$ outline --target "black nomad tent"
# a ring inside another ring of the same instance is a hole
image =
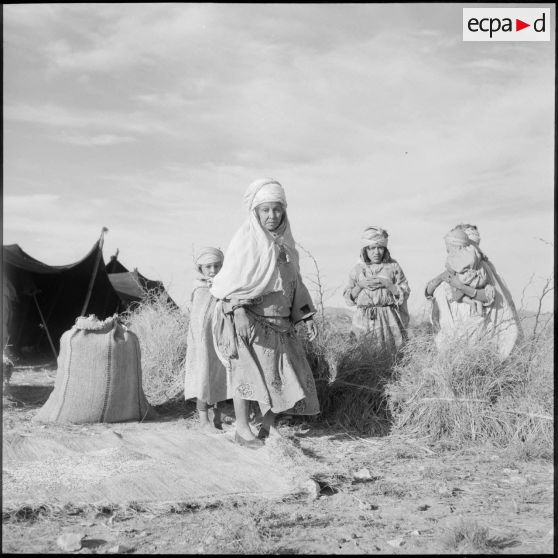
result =
[[[110,260],[106,265],[106,269],[110,281],[113,287],[118,294],[123,304],[131,308],[145,298],[149,294],[162,295],[168,304],[174,308],[179,308],[166,291],[162,282],[148,279],[144,276],[136,269],[130,271],[118,261],[118,250],[115,255],[111,256]]]
[[[60,335],[73,326],[77,317],[92,314],[103,319],[123,310],[125,306],[110,282],[103,259],[102,252],[104,229],[102,235],[86,256],[78,262],[63,266],[50,266],[35,259],[25,252],[16,244],[3,246],[3,347],[8,345],[17,353],[21,353],[25,346],[36,353],[58,353]]]
[[[78,262],[63,266],[50,266],[35,259],[25,252],[16,244],[3,246],[3,346],[19,355],[27,351],[34,353],[58,355],[61,334],[73,326],[77,317],[95,314],[100,320],[131,308],[151,293],[162,293],[171,306],[179,308],[165,290],[162,282],[148,279],[136,270],[130,272],[116,259],[117,255],[111,257],[110,262],[105,265],[102,252],[105,228],[101,236],[86,256]]]

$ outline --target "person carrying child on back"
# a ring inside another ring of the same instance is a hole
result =
[[[184,379],[185,383],[184,394],[185,399],[197,398],[197,409],[201,428],[211,428],[208,409],[213,406],[213,425],[218,429],[222,429],[221,422],[221,415],[218,403],[231,398],[229,373],[215,352],[213,337],[213,316],[216,300],[209,291],[215,277],[222,267],[224,258],[222,251],[216,248],[207,247],[200,250],[195,260],[197,275],[191,297],[190,321],[187,337],[187,350]]]
[[[469,239],[463,231],[457,229],[450,232],[445,238],[448,252],[446,259],[446,269],[450,275],[454,275],[464,285],[476,289],[482,289],[486,287],[488,292],[492,294],[492,288],[488,284],[488,279],[487,272],[481,264],[482,260],[482,255],[477,247],[469,241]],[[451,289],[454,301],[468,303],[476,314],[482,315],[484,303],[479,300],[473,299],[464,292],[452,286]]]
[[[446,249],[446,269],[427,283],[425,290],[425,297],[431,301],[431,322],[436,332],[435,341],[438,350],[442,351],[452,347],[453,340],[475,343],[479,340],[491,340],[503,361],[507,358],[522,335],[521,325],[509,290],[493,265],[479,247],[480,237],[476,226],[465,224],[454,227],[444,238]]]

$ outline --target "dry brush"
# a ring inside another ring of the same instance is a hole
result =
[[[153,405],[159,405],[178,398],[183,392],[184,387],[182,370],[187,348],[186,337],[189,320],[189,316],[177,307],[171,304],[165,294],[152,291],[142,302],[137,304],[122,316],[125,325],[138,336],[140,344],[144,391],[149,402]]]

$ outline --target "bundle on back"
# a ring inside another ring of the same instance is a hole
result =
[[[57,373],[54,390],[33,420],[44,422],[90,423],[99,422],[119,422],[152,419],[156,417],[156,413],[149,404],[143,391],[142,380],[140,346],[137,336],[120,323],[115,316],[102,321],[92,316],[77,318],[74,326],[61,336]]]

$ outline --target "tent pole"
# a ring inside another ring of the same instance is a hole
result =
[[[104,240],[104,235],[106,231],[107,233],[109,228],[103,227],[99,241],[99,249],[96,260],[93,272],[92,273],[83,307],[80,316],[85,316],[85,315],[90,299],[94,283],[97,273],[101,257],[102,257],[102,251]]]
[[[38,303],[35,292],[32,295],[41,319],[42,323],[47,335],[52,351],[54,355],[55,359],[57,359],[57,354],[49,331],[45,320],[42,312]]]

